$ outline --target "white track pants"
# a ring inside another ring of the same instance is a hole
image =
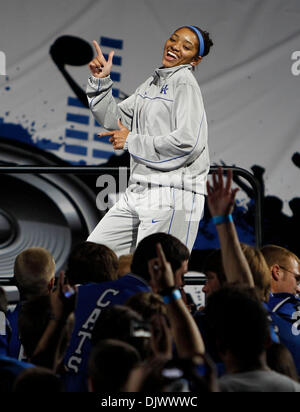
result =
[[[108,211],[90,235],[87,240],[95,243],[104,244],[112,249],[119,256],[133,252],[140,241],[145,237],[153,233],[162,232],[170,234],[176,237],[184,243],[191,251],[197,235],[199,223],[203,215],[205,196],[199,194],[169,187],[146,187],[138,185],[136,186],[130,186],[115,205]]]

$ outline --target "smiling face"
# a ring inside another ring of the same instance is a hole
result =
[[[186,27],[183,27],[174,32],[168,40],[166,41],[163,54],[162,65],[166,68],[173,67],[184,64],[191,64],[195,66],[201,62],[201,58],[198,54],[199,42],[197,35],[190,29]]]

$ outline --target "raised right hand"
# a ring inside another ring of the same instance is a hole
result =
[[[175,286],[175,280],[171,265],[167,260],[165,256],[164,252],[160,243],[159,242],[156,246],[157,257],[152,259],[148,261],[148,268],[151,279],[152,284],[156,289],[158,291],[164,290],[164,289]]]
[[[112,67],[112,63],[114,54],[114,50],[109,53],[108,60],[105,59],[100,48],[99,44],[94,40],[93,42],[97,55],[88,65],[93,76],[97,78],[102,78],[106,77],[110,74]]]
[[[235,197],[237,192],[239,188],[232,189],[232,183],[233,177],[232,170],[228,168],[227,176],[227,180],[226,185],[223,178],[223,170],[220,166],[217,173],[213,173],[212,179],[213,183],[211,187],[207,180],[207,202],[210,212],[212,216],[224,216],[232,213],[235,203]]]

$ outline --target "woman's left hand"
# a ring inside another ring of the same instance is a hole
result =
[[[116,150],[122,150],[124,147],[125,142],[130,131],[129,129],[128,129],[122,124],[120,119],[118,119],[118,123],[119,129],[108,132],[99,133],[98,136],[101,137],[107,136],[111,136],[109,140],[113,144],[113,148]]]

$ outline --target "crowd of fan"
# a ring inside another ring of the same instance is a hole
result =
[[[66,272],[62,272],[55,278],[56,269],[54,259],[47,250],[37,247],[25,250],[16,257],[14,271],[14,280],[20,295],[20,300],[16,306],[9,309],[4,291],[0,287],[0,392],[145,392],[300,392],[299,378],[300,374],[300,260],[291,252],[273,244],[259,249],[240,243],[233,221],[229,217],[233,210],[236,191],[232,189],[232,176],[229,170],[226,183],[221,169],[213,177],[212,186],[208,185],[207,203],[212,217],[223,217],[216,225],[221,247],[202,261],[202,271],[206,276],[206,283],[203,289],[206,297],[205,307],[196,309],[188,304],[184,289],[184,275],[187,271],[190,254],[185,245],[171,235],[160,233],[151,235],[140,242],[133,255],[118,257],[106,246],[88,242],[77,245],[70,254]]]

